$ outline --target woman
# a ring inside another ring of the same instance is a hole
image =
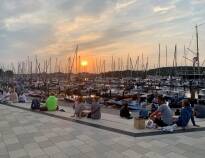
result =
[[[73,117],[77,117],[81,118],[82,117],[82,113],[85,108],[84,109],[83,98],[81,97],[79,97],[77,101],[75,103],[73,109],[74,107],[74,115],[70,116]]]
[[[10,101],[14,103],[18,103],[18,96],[15,90],[16,89],[12,89],[10,96]]]

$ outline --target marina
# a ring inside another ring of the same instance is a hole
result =
[[[162,0],[152,1],[146,0],[142,1],[136,0],[50,0],[2,0],[0,4],[0,158],[176,158],[204,158],[205,152],[205,56],[205,17],[205,0]]]

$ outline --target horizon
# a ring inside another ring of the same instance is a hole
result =
[[[143,1],[135,0],[87,0],[83,1],[77,0],[62,0],[56,1],[52,0],[48,1],[40,0],[35,1],[13,0],[2,0],[0,8],[0,64],[8,67],[12,62],[16,69],[19,62],[26,62],[28,57],[34,64],[36,55],[43,68],[44,61],[52,57],[52,71],[54,71],[56,57],[63,70],[69,57],[73,58],[76,45],[79,45],[78,55],[82,60],[87,62],[87,72],[95,72],[96,66],[102,65],[103,61],[106,61],[106,70],[111,71],[112,56],[114,58],[116,70],[122,59],[125,69],[126,67],[128,55],[132,58],[132,66],[140,56],[139,69],[143,69],[143,64],[145,67],[148,58],[149,62],[148,69],[154,68],[158,67],[158,44],[161,44],[161,53],[160,66],[166,66],[165,48],[167,44],[168,62],[167,66],[172,66],[174,57],[174,46],[177,45],[177,61],[178,65],[185,65],[184,52],[184,45],[196,53],[196,44],[195,25],[205,24],[205,10],[203,9],[205,5],[205,0],[159,0],[155,1],[147,0]],[[205,47],[204,43],[205,25],[199,26],[199,40],[200,64],[202,64],[205,58]],[[193,59],[193,54],[186,48],[187,58]],[[186,60],[188,66],[194,65],[188,60]]]

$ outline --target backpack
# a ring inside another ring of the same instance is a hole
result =
[[[40,109],[40,101],[37,99],[33,99],[31,105],[31,109],[33,110]]]

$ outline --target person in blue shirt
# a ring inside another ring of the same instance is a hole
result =
[[[194,118],[192,109],[190,103],[187,99],[186,99],[182,101],[182,107],[180,115],[176,122],[177,126],[182,127],[183,127],[183,128],[187,126],[190,120],[191,119],[193,126],[199,126],[197,125],[196,124]]]

